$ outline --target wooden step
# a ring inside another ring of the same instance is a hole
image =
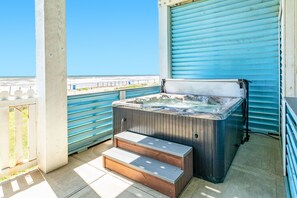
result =
[[[152,137],[149,137],[144,135],[126,131],[118,134],[114,136],[114,143],[115,147],[117,147],[134,152],[163,162],[179,167],[184,171],[186,167],[189,172],[193,171],[192,151],[192,147],[187,146],[167,141]]]
[[[103,161],[104,167],[114,171],[134,180],[158,191],[162,193],[171,197],[177,197],[180,193],[187,183],[184,178],[184,171],[177,167],[157,160],[124,150],[117,148],[111,148],[103,153]]]
[[[163,152],[169,154],[180,157],[184,157],[189,153],[191,152],[192,148],[192,147],[164,140],[135,133],[127,131],[118,134],[114,136],[117,139],[126,141],[140,145],[140,146],[149,148]]]
[[[143,156],[127,151],[117,148],[112,148],[102,154],[104,155],[102,156],[106,156],[111,159],[120,163],[123,163],[130,167],[146,173],[151,174],[170,183],[174,183],[182,176],[183,172],[180,168],[164,163],[154,159]]]

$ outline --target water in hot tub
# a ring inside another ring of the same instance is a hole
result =
[[[215,113],[219,112],[224,109],[225,104],[226,104],[232,100],[232,98],[220,97],[205,96],[191,95],[180,95],[166,94],[162,94],[154,97],[146,97],[138,98],[133,102],[137,104],[143,104],[141,105],[145,108],[152,108],[173,109],[179,111],[191,113],[199,112],[210,113]]]

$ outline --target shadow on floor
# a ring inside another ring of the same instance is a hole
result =
[[[16,197],[66,197],[71,195],[86,187],[91,183],[101,177],[106,173],[90,166],[72,157],[69,157],[69,164],[59,169],[47,174],[42,174],[39,170],[35,170],[23,175],[17,177],[8,181],[2,183],[0,186],[2,194],[0,192],[0,197],[10,197],[14,195]]]
[[[241,145],[235,157],[223,183],[215,184],[208,182],[198,178],[193,178],[180,197],[206,197],[210,198],[219,197],[228,197],[251,198],[249,197],[258,198],[276,198],[285,197],[285,191],[284,182],[282,174],[281,159],[279,141],[267,136],[255,134],[252,134],[249,142]]]
[[[38,170],[35,170],[0,184],[0,198],[12,197],[28,197],[32,198],[39,197],[88,197],[92,198],[103,197],[141,197],[145,198],[156,197],[166,197],[161,194],[147,187],[132,181],[108,170],[103,168],[101,153],[112,147],[112,141],[106,141],[81,153],[75,154],[69,157],[69,161],[68,165],[45,175]]]
[[[31,188],[33,188],[37,186],[41,186],[42,184],[45,180],[42,175],[38,170],[34,170],[22,175],[8,181],[4,182],[0,185],[0,197],[10,197],[23,191],[25,191]]]
[[[48,174],[43,174],[38,170],[33,171],[0,184],[0,198],[5,197],[28,197],[32,198],[39,197],[70,197],[74,198],[79,197],[93,198],[102,197],[125,197],[129,198],[138,197],[146,198],[155,197],[166,197],[158,192],[124,177],[118,174],[105,169],[102,164],[102,152],[112,147],[112,141],[106,141],[81,153],[75,154],[69,157],[69,164],[59,169]],[[240,146],[226,177],[224,183],[218,184],[214,184],[197,178],[193,178],[179,197],[184,198],[204,197],[211,198],[231,197],[248,198],[266,198],[264,197],[274,198],[285,197],[285,189],[282,174],[279,141],[266,136],[253,134],[252,133],[250,141]]]

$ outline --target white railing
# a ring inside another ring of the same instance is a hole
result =
[[[6,91],[0,92],[0,178],[6,175],[11,173],[15,169],[19,172],[20,168],[16,168],[23,166],[22,170],[29,167],[24,164],[29,164],[33,165],[36,164],[36,100],[34,97],[34,91],[30,89],[27,93],[23,93],[19,90],[15,91],[14,95],[12,96]]]

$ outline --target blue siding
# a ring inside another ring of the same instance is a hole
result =
[[[132,89],[126,91],[126,98],[132,98],[136,97],[143,96],[147,95],[160,93],[161,88],[159,87],[161,86],[156,86],[152,87],[148,87],[144,88]]]
[[[286,109],[286,160],[287,176],[289,188],[291,196],[292,197],[297,197],[297,146],[297,116],[291,109],[287,104]]]
[[[112,108],[112,102],[119,100],[120,91],[112,91],[108,92],[104,92],[87,94],[80,95],[68,96],[68,140],[69,154],[71,154],[87,148],[91,146],[99,143],[111,138],[113,131],[112,119],[113,121]],[[158,93],[160,92],[160,86],[156,86],[154,87],[150,87],[134,89],[130,89],[126,90],[126,97],[129,98],[141,96]]]
[[[282,126],[283,125],[281,117],[282,118],[285,115],[281,115],[283,114],[283,106],[282,108],[283,100],[283,66],[282,49],[282,17],[280,17],[279,26],[279,75],[280,79],[279,82],[279,91],[280,103],[279,107],[280,117],[280,126]],[[280,127],[280,133],[279,133],[282,140],[282,128]]]
[[[250,128],[253,131],[268,133],[266,132],[277,133],[279,128],[279,39],[278,15],[279,5],[279,0],[273,0],[264,1],[260,0],[251,0],[247,1],[237,0],[230,0],[226,1],[216,0],[203,0],[171,8],[172,53],[172,78],[184,78],[188,79],[193,78],[205,79],[212,78],[244,78],[250,81]]]
[[[118,100],[119,100],[119,91],[114,91],[112,92],[106,92],[90,94],[78,95],[68,97],[68,136],[69,154],[73,153],[93,145],[111,138],[112,136],[112,102]]]

